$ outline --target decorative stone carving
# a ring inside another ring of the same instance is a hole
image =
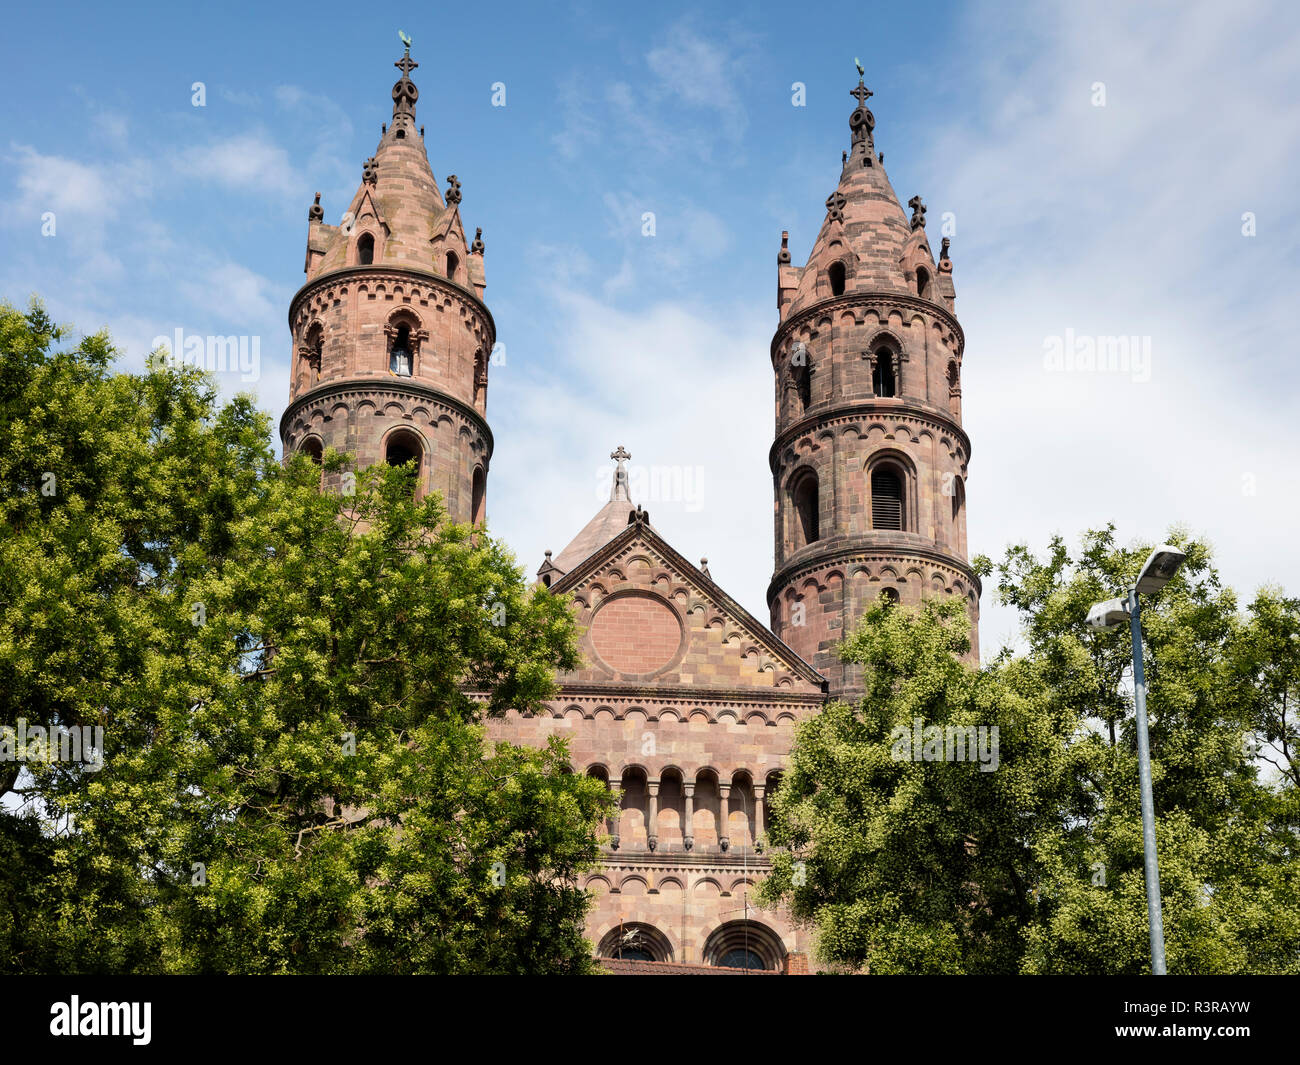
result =
[[[908,202],[908,206],[912,208],[913,212],[910,223],[913,230],[924,227],[926,208],[919,194],[913,196]]]

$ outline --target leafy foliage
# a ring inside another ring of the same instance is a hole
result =
[[[842,653],[863,666],[866,695],[858,706],[832,705],[799,728],[790,767],[773,804],[774,872],[762,889],[769,902],[788,901],[796,918],[815,924],[823,961],[873,972],[1025,973],[1141,973],[1149,958],[1128,629],[1094,633],[1083,625],[1089,606],[1132,585],[1149,548],[1119,548],[1110,528],[1088,534],[1076,555],[1058,537],[1043,559],[1014,546],[997,569],[999,597],[1022,614],[1024,653],[1005,651],[983,670],[967,664],[966,618],[959,602],[928,601],[915,613],[882,604],[869,611]],[[1219,580],[1206,545],[1174,532],[1188,559],[1178,577],[1142,609],[1167,965],[1175,973],[1300,972],[1300,865],[1297,861],[1296,699],[1300,692],[1300,603],[1264,589],[1244,614]],[[899,760],[890,734],[919,718],[923,725],[999,727],[999,765],[992,773],[968,762]]]
[[[268,420],[245,396],[220,407],[210,380],[185,368],[115,375],[107,336],[88,337],[70,352],[53,350],[62,336],[35,302],[27,314],[0,306],[0,724],[103,728],[103,769],[66,761],[0,761],[0,840],[6,889],[0,905],[0,954],[16,972],[582,972],[592,964],[581,930],[588,902],[576,875],[594,861],[607,799],[600,783],[568,774],[563,744],[536,751],[486,742],[485,718],[510,708],[531,713],[553,692],[554,672],[577,663],[573,624],[565,602],[543,591],[529,592],[509,552],[482,531],[448,522],[437,496],[415,499],[409,471],[385,467],[360,472],[353,496],[320,491],[320,468],[301,455],[282,465],[273,458]],[[326,466],[342,470],[347,456],[325,455]]]

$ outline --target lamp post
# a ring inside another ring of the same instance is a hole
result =
[[[1147,559],[1134,586],[1126,596],[1095,604],[1089,612],[1087,623],[1096,630],[1114,629],[1128,619],[1131,630],[1143,840],[1145,885],[1148,907],[1152,975],[1166,975],[1166,967],[1155,833],[1146,698],[1146,684],[1143,664],[1140,595],[1156,593],[1172,578],[1186,558],[1185,553],[1168,544],[1154,550]]]

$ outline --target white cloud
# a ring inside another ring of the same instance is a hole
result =
[[[554,348],[563,353],[561,364],[539,369],[515,360],[492,370],[489,412],[498,437],[489,492],[489,517],[494,533],[511,543],[529,574],[541,563],[544,548],[559,552],[608,498],[609,452],[621,443],[633,454],[633,477],[657,488],[654,496],[637,496],[656,526],[676,548],[693,560],[707,554],[713,576],[759,618],[766,618],[765,587],[771,572],[771,478],[764,462],[770,439],[771,384],[763,370],[768,318],[759,307],[724,309],[663,303],[636,311],[619,311],[579,291],[556,289],[552,294],[559,316]]]
[[[178,173],[235,189],[289,197],[301,194],[305,182],[296,172],[284,147],[260,133],[242,133],[201,146],[195,146],[177,153],[176,166]]]
[[[11,161],[17,169],[15,184],[20,195],[16,210],[37,213],[48,210],[79,215],[111,217],[129,194],[131,183],[139,177],[138,169],[109,163],[89,164],[62,156],[44,154],[29,146],[13,144]]]
[[[1121,539],[1158,540],[1172,523],[1183,523],[1214,541],[1225,579],[1246,596],[1267,580],[1300,588],[1292,531],[1300,522],[1300,477],[1285,441],[1295,407],[1298,377],[1278,338],[1289,334],[1293,285],[1266,283],[1297,240],[1292,178],[1300,158],[1300,74],[1294,66],[1295,32],[1281,29],[1279,5],[1187,6],[1172,20],[1165,11],[1110,3],[1098,8],[1040,7],[1012,24],[987,4],[970,14],[968,65],[953,64],[951,79],[977,88],[976,112],[986,119],[926,132],[931,211],[954,209],[958,226],[954,244],[958,309],[969,341],[964,364],[964,415],[973,443],[969,501],[970,547],[998,558],[1006,544],[1024,540],[1041,549],[1056,530],[1074,542],[1081,530],[1115,520]],[[1121,374],[1050,373],[1043,370],[1044,338],[1071,329],[1080,334],[1150,336],[1153,374],[1146,384]],[[1036,23],[1045,38],[1026,65],[992,61],[1013,51],[1001,28]],[[991,652],[1013,632],[1014,619],[985,588],[983,650]],[[1240,236],[1240,214],[1250,209],[1269,219],[1256,238]],[[1092,107],[1092,85],[1106,85],[1106,107]]]

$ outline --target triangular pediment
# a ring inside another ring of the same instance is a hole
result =
[[[581,642],[584,668],[560,678],[562,683],[610,684],[737,691],[761,689],[807,694],[823,691],[822,677],[698,568],[679,554],[647,522],[635,521],[552,586],[552,592],[571,594],[578,623],[585,629]]]
[[[369,183],[363,182],[349,208],[350,222],[354,225],[372,216],[384,228],[386,235],[388,231],[388,225],[378,201],[374,196]]]

